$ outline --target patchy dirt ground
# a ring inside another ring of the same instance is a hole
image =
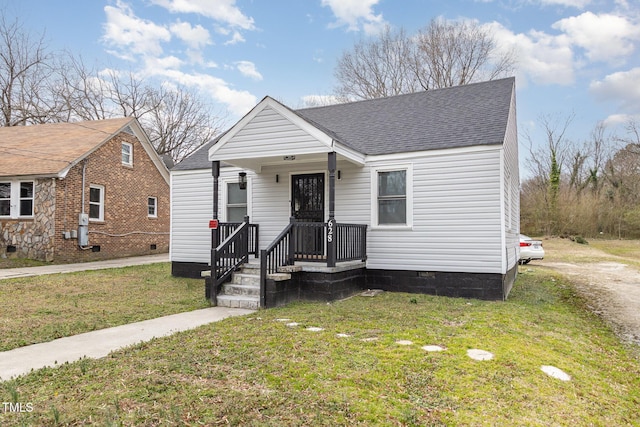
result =
[[[543,246],[545,250],[545,259],[541,261],[532,261],[529,266],[540,266],[552,269],[566,276],[571,282],[575,284],[578,292],[587,300],[590,307],[610,323],[623,340],[640,345],[640,277],[639,260],[633,246],[640,242],[630,242],[631,247],[626,250],[617,250],[624,255],[613,255],[590,245],[580,245],[567,240],[555,239],[543,240]],[[597,246],[610,248],[606,243],[599,242]],[[618,245],[614,241],[611,245]]]

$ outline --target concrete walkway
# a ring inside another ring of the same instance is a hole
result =
[[[169,253],[114,259],[109,260],[70,264],[54,264],[42,266],[5,269],[0,269],[0,280],[5,279],[34,276],[41,275],[103,269],[137,265],[165,262],[169,262]]]
[[[110,352],[132,345],[218,321],[228,317],[249,314],[254,310],[219,307],[211,307],[110,328],[90,332],[14,349],[0,353],[0,381],[5,381],[47,366],[58,366],[67,362],[74,362],[84,357],[93,358],[106,357]],[[51,265],[10,269],[0,269],[0,280],[4,279],[102,269],[163,262],[169,262],[169,254],[157,254],[159,255],[142,256],[84,263]]]
[[[84,357],[95,358],[104,357],[113,351],[158,337],[170,335],[176,332],[191,329],[229,317],[250,314],[253,310],[219,307],[212,307],[203,309],[182,313],[111,328],[104,329],[63,338],[48,342],[18,348],[0,353],[0,381],[5,381],[10,379],[47,366],[58,366],[66,362],[74,362]]]

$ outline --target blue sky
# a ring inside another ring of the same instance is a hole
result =
[[[585,140],[597,121],[605,121],[612,132],[630,118],[640,118],[640,0],[457,0],[439,1],[417,0],[55,0],[0,0],[0,8],[9,18],[18,17],[27,30],[35,34],[43,33],[51,49],[66,49],[83,57],[85,63],[105,68],[132,70],[147,78],[181,84],[196,89],[226,115],[226,123],[229,127],[267,94],[294,108],[304,107],[307,97],[330,95],[336,83],[333,74],[338,56],[360,39],[376,32],[383,26],[402,27],[411,35],[435,17],[451,20],[469,19],[491,28],[501,48],[514,49],[518,60],[516,74],[519,128],[536,134],[535,123],[540,114],[576,115],[568,136],[577,141]],[[527,155],[522,146],[521,156]]]

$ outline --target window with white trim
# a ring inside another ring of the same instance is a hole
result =
[[[123,142],[121,146],[122,162],[122,164],[129,166],[133,166],[133,148],[132,144],[124,142]]]
[[[34,200],[34,182],[20,182],[19,209],[19,216],[24,217],[28,217],[33,216]]]
[[[397,226],[404,227],[410,227],[412,224],[412,169],[410,165],[399,167],[391,167],[377,168],[373,169],[372,180],[373,222],[374,226],[391,227]]]
[[[240,184],[237,182],[229,182],[227,185],[226,210],[226,222],[242,222],[247,214],[247,189],[240,189]]]
[[[153,218],[157,218],[157,198],[155,197],[148,197],[148,217]]]
[[[104,186],[98,185],[90,185],[89,196],[89,219],[96,221],[104,221],[104,193],[105,191]]]
[[[21,217],[33,217],[34,211],[34,201],[35,185],[33,181],[14,181],[10,182],[0,182],[0,217],[20,218]]]
[[[0,217],[9,217],[11,214],[11,182],[0,182]]]

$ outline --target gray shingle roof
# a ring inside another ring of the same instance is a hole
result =
[[[343,104],[297,110],[296,113],[307,120],[331,131],[340,142],[364,154],[375,155],[503,143],[506,129],[514,84],[514,77],[485,82],[402,95]]]
[[[503,79],[389,97],[321,107],[294,110],[294,112],[341,143],[365,155],[377,155],[482,145],[503,144],[515,81],[512,77]],[[209,148],[218,141],[220,135],[174,167],[173,170],[201,169],[210,167],[208,156]]]

